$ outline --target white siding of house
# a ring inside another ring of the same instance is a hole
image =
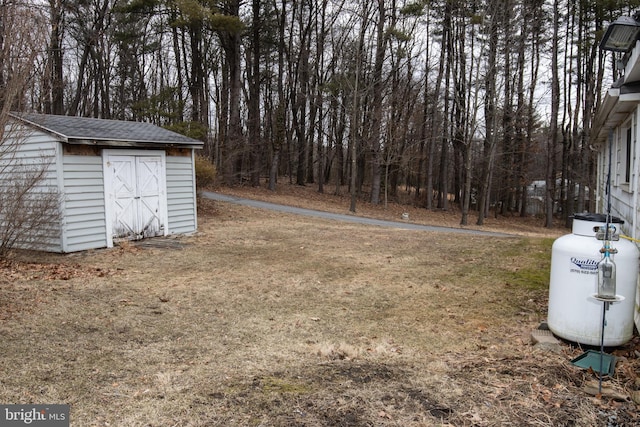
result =
[[[166,159],[166,178],[169,232],[172,234],[185,233],[191,233],[196,231],[197,227],[196,190],[195,180],[194,153],[191,149],[189,156],[174,156],[168,155]]]
[[[63,252],[72,252],[96,248],[102,248],[107,246],[105,215],[104,183],[101,156],[77,155],[65,155],[63,160],[64,198],[65,209],[64,228],[64,239]]]
[[[640,139],[638,123],[638,116],[640,110],[636,109],[624,123],[613,131],[611,166],[611,214],[622,219],[624,223],[621,227],[623,234],[636,239],[640,237],[640,224],[638,224],[638,194],[639,184],[638,180],[639,160],[638,151],[640,147]],[[607,213],[609,200],[606,187],[609,168],[609,141],[607,140],[600,151],[598,161],[598,201],[597,208],[599,213]],[[625,178],[627,149],[626,145],[627,131],[631,127],[632,142],[631,147],[631,172],[628,183]]]
[[[2,186],[14,179],[19,178],[24,171],[24,167],[31,168],[46,167],[47,171],[45,177],[35,191],[46,193],[61,193],[57,173],[59,165],[60,147],[58,142],[46,133],[32,130],[24,126],[15,126],[14,122],[10,122],[6,129],[4,147],[15,147],[15,151],[11,153],[4,152],[0,154],[0,191],[2,191]],[[51,223],[36,248],[56,252],[61,251],[61,227],[60,222]],[[24,247],[24,244],[18,244],[19,247]]]
[[[628,235],[636,239],[640,238],[639,232],[640,230],[640,225],[638,222],[638,199],[640,188],[638,185],[640,166],[640,156],[638,155],[640,148],[640,109],[636,108],[632,115],[633,119],[633,130],[634,140],[632,146],[633,153],[632,154],[631,191],[632,193],[629,199],[629,215],[628,219],[629,225],[626,231]]]

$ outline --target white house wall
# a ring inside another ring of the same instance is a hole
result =
[[[632,160],[632,174],[631,178],[632,186],[632,194],[630,200],[630,213],[629,222],[630,226],[628,232],[630,236],[636,239],[640,237],[639,209],[638,200],[640,193],[640,185],[639,187],[640,174],[640,108],[636,108],[633,114],[634,122],[634,140],[632,146],[633,155]]]
[[[196,188],[195,180],[194,151],[188,149],[188,155],[182,155],[180,156],[168,154],[166,160],[166,177],[169,231],[171,234],[180,233],[191,233],[196,231],[197,227]]]
[[[625,220],[621,230],[625,235],[635,238],[639,236],[637,203],[638,193],[638,162],[639,134],[638,117],[639,111],[637,107],[630,115],[628,120],[614,130],[613,134],[611,162],[611,214]],[[598,209],[600,213],[607,213],[609,202],[606,186],[609,169],[609,142],[607,139],[599,153],[598,166]],[[628,128],[631,128],[632,144],[631,172],[628,184],[625,177],[626,164],[626,137]]]

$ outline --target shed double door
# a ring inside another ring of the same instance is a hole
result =
[[[106,164],[105,184],[107,188],[107,213],[107,220],[110,226],[111,240],[137,240],[148,237],[161,236],[166,234],[166,216],[165,165],[163,153],[150,152],[146,154],[131,155],[107,153]]]

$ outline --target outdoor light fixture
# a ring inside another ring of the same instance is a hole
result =
[[[600,43],[600,49],[604,50],[620,52],[627,52],[633,48],[637,39],[640,34],[640,22],[636,19],[639,15],[635,14],[633,18],[625,16],[619,18],[609,25]]]

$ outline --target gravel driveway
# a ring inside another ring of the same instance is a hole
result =
[[[287,213],[315,217],[328,220],[343,221],[367,225],[383,227],[389,227],[412,230],[467,234],[498,237],[513,237],[513,235],[503,233],[477,230],[416,224],[408,222],[382,220],[356,216],[355,215],[339,214],[309,209],[294,207],[249,199],[240,198],[219,193],[205,191],[201,193],[202,197],[222,202],[233,203],[256,208],[265,209]]]

